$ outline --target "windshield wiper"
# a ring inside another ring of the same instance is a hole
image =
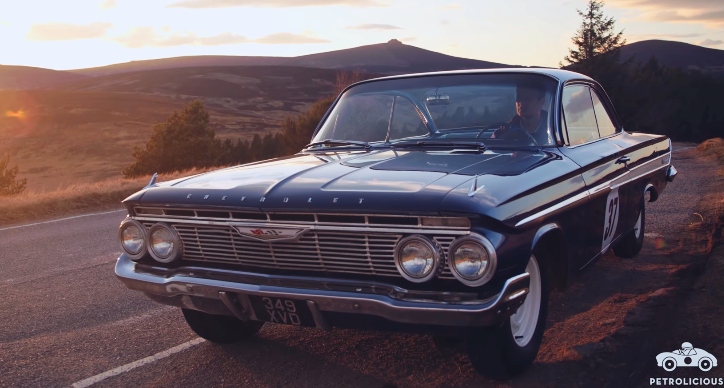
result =
[[[320,145],[331,146],[356,146],[363,147],[368,150],[370,147],[369,143],[361,141],[341,140],[326,139],[324,140],[315,142],[305,145],[304,149]]]
[[[474,149],[481,152],[485,151],[486,147],[484,143],[480,142],[472,141],[434,141],[425,140],[421,141],[402,142],[391,144],[394,147],[408,148],[411,147],[433,147],[456,148],[461,148]]]

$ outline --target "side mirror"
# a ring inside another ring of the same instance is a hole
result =
[[[426,97],[425,101],[427,105],[449,105],[450,103],[450,96],[447,94],[437,94],[430,96]]]

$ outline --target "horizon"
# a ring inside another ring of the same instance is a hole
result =
[[[11,66],[26,67],[59,71],[66,71],[70,72],[117,65],[126,64],[137,62],[151,61],[169,59],[197,57],[256,57],[260,58],[264,57],[268,58],[272,57],[277,58],[294,58],[308,55],[323,54],[331,52],[353,49],[367,46],[387,44],[389,42],[381,42],[352,47],[347,47],[336,50],[315,52],[292,56],[272,55],[243,55],[221,54],[215,54],[185,55],[173,57],[163,57],[153,58],[135,59],[123,62],[110,63],[103,65],[89,67],[69,69],[54,69],[43,67],[0,63],[0,66]],[[688,44],[692,43],[662,39],[648,39],[648,40],[633,42],[627,42],[627,45],[648,41],[661,41]],[[545,66],[532,64],[533,65],[525,65],[529,67],[554,68],[558,68],[558,66]],[[421,49],[428,50],[413,44],[407,44],[400,42],[402,44]],[[705,46],[695,45],[704,48],[724,51],[724,50]],[[476,59],[474,58],[457,57],[467,59]],[[500,63],[506,65],[518,65],[512,64]],[[241,66],[254,66],[252,65],[238,65]],[[286,65],[273,65],[276,66],[288,66]],[[396,40],[395,37],[390,40]],[[486,61],[490,63],[495,61]],[[438,53],[448,55],[450,54]],[[290,65],[294,67],[296,65]]]
[[[511,65],[557,67],[572,45],[570,41],[582,21],[575,9],[585,9],[586,1],[532,1],[511,8],[504,0],[491,0],[484,4],[470,0],[461,0],[443,5],[409,0],[168,0],[149,5],[139,0],[77,0],[71,5],[60,3],[43,4],[37,0],[5,6],[10,10],[0,17],[0,40],[6,49],[0,55],[0,64],[62,70],[75,70],[136,61],[193,56],[295,57],[382,43],[395,39],[412,46],[452,56]],[[724,4],[719,0],[700,0],[694,3],[680,0],[607,0],[603,12],[616,19],[616,31],[623,30],[628,44],[651,39],[676,41],[717,49],[724,48]],[[40,4],[44,13],[36,12]]]

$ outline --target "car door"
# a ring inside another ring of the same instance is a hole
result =
[[[612,131],[602,116],[600,127],[596,114],[596,110],[590,85],[582,83],[565,86],[561,97],[562,119],[566,144],[560,151],[581,167],[581,173],[590,195],[589,200],[578,209],[579,227],[569,233],[577,265],[581,268],[607,250],[620,233],[619,222],[621,210],[627,197],[626,186],[615,184],[623,181],[627,172],[625,159],[621,155],[622,148],[614,142],[610,141],[610,137],[618,135],[615,126]]]

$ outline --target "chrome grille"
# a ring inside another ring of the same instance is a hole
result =
[[[232,226],[200,225],[175,222],[171,224],[181,237],[184,247],[183,261],[210,262],[276,269],[347,273],[395,277],[402,278],[395,266],[393,257],[396,244],[404,235],[400,233],[380,233],[376,234],[326,231],[309,231],[296,241],[276,242],[270,243],[251,239],[241,236]],[[439,243],[446,253],[455,236],[433,236],[434,240]],[[455,279],[446,265],[440,279]],[[153,226],[153,222],[143,222],[147,229]]]
[[[193,262],[210,262],[241,265],[252,267],[329,272],[338,272],[396,277],[402,278],[394,265],[394,249],[399,239],[410,234],[422,234],[434,239],[446,252],[455,237],[469,234],[469,220],[464,217],[447,217],[370,214],[280,213],[208,209],[139,206],[135,208],[135,218],[149,228],[156,222],[166,222],[174,227],[183,241],[184,253],[182,260]],[[274,227],[297,227],[309,230],[299,240],[268,242],[243,237],[234,226]],[[446,264],[440,278],[455,279]]]

